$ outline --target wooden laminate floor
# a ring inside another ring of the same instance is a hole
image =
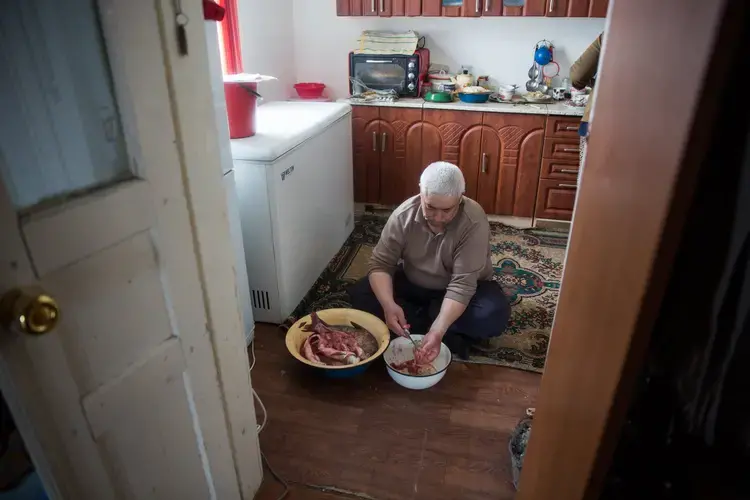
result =
[[[330,500],[347,498],[343,495],[318,491],[307,486],[332,486],[364,498],[387,499],[510,499],[514,497],[508,448],[509,435],[528,407],[535,406],[541,375],[494,366],[453,363],[442,381],[427,391],[410,391],[399,386],[388,376],[382,360],[378,360],[360,377],[343,380],[326,379],[292,358],[285,349],[283,333],[274,326],[259,323],[256,327],[256,362],[251,382],[268,410],[269,420],[260,437],[261,447],[276,472],[293,484],[291,500]],[[281,490],[266,470],[264,484],[258,498],[268,500],[275,499]]]

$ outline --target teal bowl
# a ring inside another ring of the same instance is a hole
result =
[[[486,103],[489,99],[490,93],[473,94],[459,93],[459,97],[460,101],[467,103]]]

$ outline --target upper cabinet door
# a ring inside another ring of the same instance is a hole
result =
[[[546,16],[551,17],[566,17],[568,10],[569,0],[547,0]]]
[[[437,17],[442,16],[442,4],[441,0],[422,0],[422,11],[421,15],[424,17]]]
[[[354,0],[356,3],[361,1],[362,7],[362,11],[364,16],[378,16],[380,11],[379,4],[380,0]]]
[[[546,15],[550,17],[606,17],[609,0],[547,0],[547,10]]]
[[[395,15],[393,11],[393,4],[396,3],[400,4],[399,9],[403,12],[403,0],[376,0],[378,15],[382,17],[390,17]]]
[[[350,0],[337,0],[336,2],[337,16],[351,16],[352,14],[351,9]]]
[[[609,4],[609,0],[590,0],[588,16],[594,18],[606,18]]]
[[[503,13],[503,0],[483,0],[482,16],[501,16]]]
[[[545,16],[546,12],[547,0],[491,0],[494,1],[502,1],[502,16]]]

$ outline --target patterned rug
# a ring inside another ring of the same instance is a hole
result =
[[[518,229],[491,221],[491,249],[495,272],[494,279],[500,283],[512,306],[510,323],[505,333],[473,348],[468,362],[500,365],[541,373],[544,366],[551,328],[558,297],[568,234],[563,231],[532,229]],[[343,246],[283,326],[289,327],[298,318],[317,310],[350,306],[345,288],[367,274],[367,263],[387,218],[387,213],[365,213],[357,216],[355,228]]]

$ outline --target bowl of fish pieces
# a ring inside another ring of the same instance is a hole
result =
[[[416,390],[426,389],[435,385],[443,378],[452,360],[452,355],[449,348],[442,342],[439,353],[436,359],[429,363],[421,363],[414,358],[415,350],[421,344],[424,335],[411,335],[412,341],[403,337],[398,337],[391,341],[384,354],[384,358],[389,375],[397,383],[406,388]]]
[[[304,364],[321,370],[326,376],[334,378],[348,378],[364,372],[371,363],[383,354],[389,345],[390,333],[385,323],[375,316],[360,310],[344,308],[317,311],[300,319],[291,326],[286,335],[286,345],[291,355]]]

